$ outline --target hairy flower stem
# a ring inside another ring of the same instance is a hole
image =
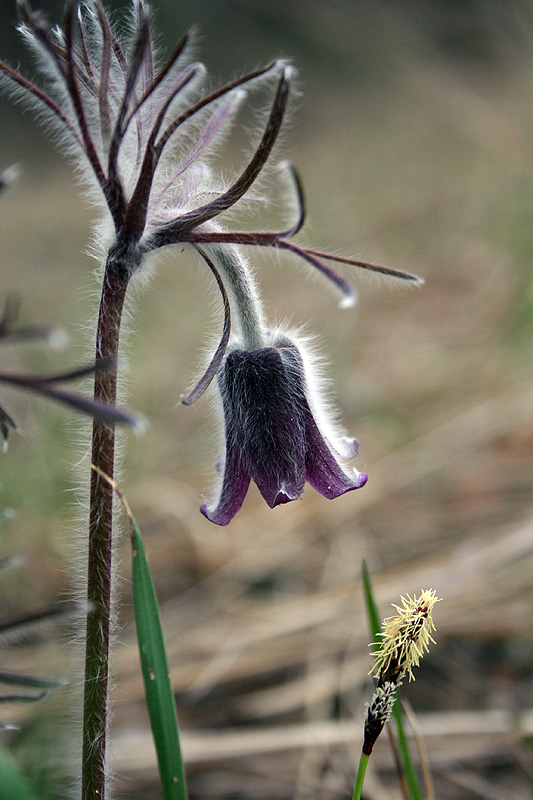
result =
[[[108,697],[108,666],[112,593],[113,511],[113,489],[93,469],[91,474],[87,587],[88,614],[86,632],[85,673],[82,739],[82,800],[105,800],[105,761]],[[116,359],[113,369],[95,373],[94,399],[114,404],[116,399],[117,377],[116,361],[118,354],[121,318],[129,275],[123,264],[108,261],[104,275],[96,338],[96,362],[102,359]],[[92,444],[92,463],[108,476],[113,478],[115,450],[115,425],[96,418],[93,423]]]
[[[242,344],[246,349],[253,350],[259,349],[265,346],[266,323],[259,293],[252,273],[246,263],[240,259],[232,249],[227,247],[216,246],[212,248],[212,253],[224,272],[233,300],[233,308],[235,312],[236,324]]]

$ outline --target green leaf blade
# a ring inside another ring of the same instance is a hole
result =
[[[375,601],[372,584],[369,572],[365,561],[363,559],[362,568],[362,575],[364,591],[364,595],[367,614],[369,627],[374,642],[379,642],[378,635],[381,631],[381,624],[379,612]]]
[[[177,716],[174,697],[169,676],[169,671],[157,599],[140,531],[133,517],[129,516],[132,527],[131,541],[132,545],[132,576],[133,598],[140,658],[147,705],[158,762],[161,781],[165,800],[187,800],[184,766],[181,753]]]

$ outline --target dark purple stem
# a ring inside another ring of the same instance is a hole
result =
[[[91,475],[87,598],[89,611],[87,619],[83,720],[82,771],[82,800],[105,800],[105,763],[108,697],[108,662],[110,639],[111,602],[113,494],[111,486],[93,470]],[[96,363],[103,359],[116,359],[118,355],[120,324],[128,281],[128,271],[122,263],[108,261],[104,276],[96,339]],[[92,446],[92,463],[108,476],[113,478],[115,446],[115,424],[95,418],[93,423]],[[116,367],[104,372],[98,370],[95,376],[94,399],[99,402],[116,403],[117,373]]]

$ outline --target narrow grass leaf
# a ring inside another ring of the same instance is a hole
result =
[[[169,676],[169,671],[157,599],[140,532],[135,520],[131,516],[132,532],[132,579],[134,607],[140,656],[147,704],[158,761],[161,780],[165,800],[187,800],[184,768],[181,753],[176,708]]]
[[[370,633],[374,642],[379,641],[378,635],[381,631],[381,620],[373,592],[372,584],[369,572],[365,561],[363,559],[362,566],[362,575],[366,608]]]
[[[132,586],[137,635],[146,700],[157,757],[163,793],[165,800],[187,800],[184,767],[181,752],[176,708],[171,684],[158,603],[148,563],[140,530],[126,501],[115,483],[93,465],[94,469],[112,485],[123,505],[131,525],[132,567]]]

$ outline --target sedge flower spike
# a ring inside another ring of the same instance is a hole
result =
[[[364,729],[364,740],[362,750],[365,755],[371,755],[373,747],[384,727],[391,718],[396,698],[396,691],[400,685],[387,681],[382,686],[378,686],[375,691],[370,702],[367,706]]]
[[[381,641],[372,646],[378,648],[373,652],[374,666],[371,672],[375,679],[376,687],[370,703],[367,706],[364,728],[364,738],[362,750],[362,764],[371,754],[374,746],[384,727],[391,717],[396,699],[396,693],[402,684],[404,678],[407,674],[410,680],[414,680],[413,668],[418,665],[430,642],[435,642],[430,634],[436,629],[431,615],[435,603],[440,602],[433,589],[423,591],[419,597],[412,599],[409,595],[401,598],[402,606],[394,605],[398,614],[385,619],[382,626]]]
[[[382,633],[380,633],[381,641],[375,645],[377,649],[372,653],[375,663],[372,673],[377,680],[379,686],[387,682],[398,684],[405,675],[414,681],[413,668],[418,665],[430,642],[435,643],[431,634],[435,629],[432,614],[434,604],[440,601],[433,589],[423,591],[419,597],[401,596],[402,606],[394,605],[398,613],[384,620]]]

